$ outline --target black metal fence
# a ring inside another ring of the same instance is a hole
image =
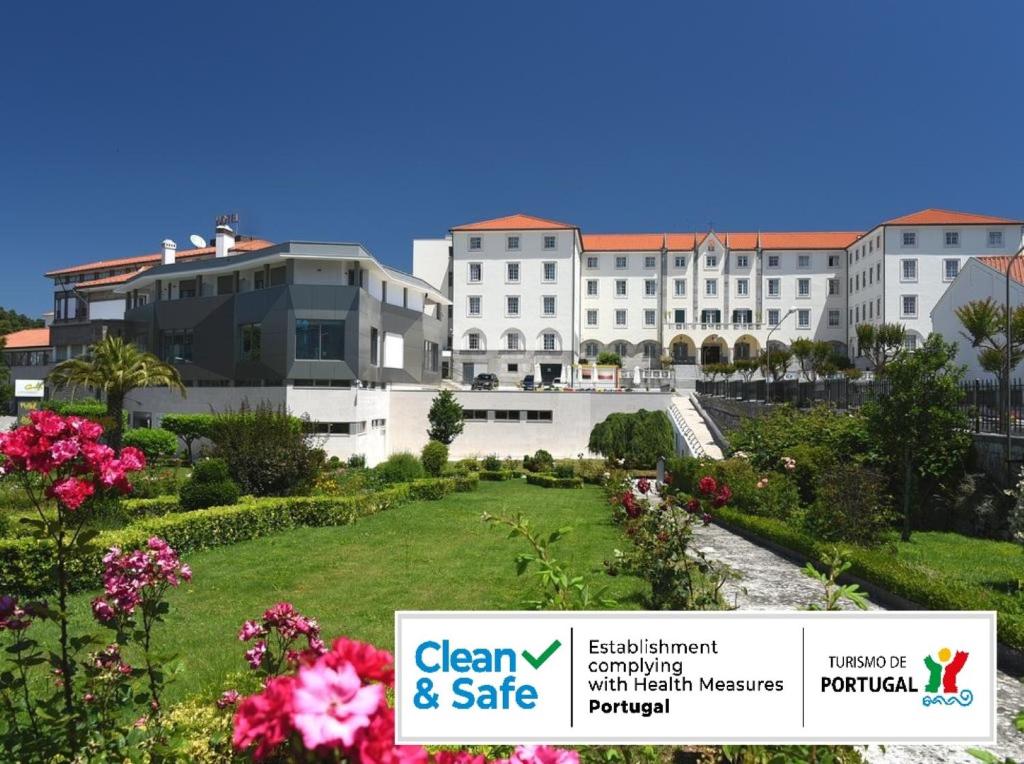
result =
[[[801,408],[822,404],[841,409],[856,409],[876,396],[888,394],[889,383],[883,380],[851,380],[844,377],[811,382],[787,379],[767,384],[764,379],[747,382],[740,380],[716,381],[698,380],[695,387],[698,393],[737,400],[768,402],[785,403]],[[962,396],[961,407],[970,417],[973,430],[977,432],[1005,433],[1005,419],[1002,413],[1006,406],[1000,386],[995,381],[975,381],[961,383]],[[1024,433],[1024,382],[1017,380],[1011,384],[1011,431],[1018,434]]]

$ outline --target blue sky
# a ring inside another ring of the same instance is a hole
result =
[[[361,241],[386,262],[409,268],[412,238],[442,235],[451,225],[518,211],[569,221],[591,231],[729,230],[857,229],[929,205],[1024,218],[1020,31],[1024,6],[1015,3],[803,2],[712,3],[478,2],[465,3],[21,3],[4,8],[0,40],[0,305],[36,315],[51,307],[44,270],[90,260],[154,252],[166,236],[185,248],[190,232],[210,236],[217,213],[239,212],[240,232],[269,238]]]

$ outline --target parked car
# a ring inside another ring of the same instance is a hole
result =
[[[532,391],[537,389],[535,378],[533,374],[529,374],[524,377],[522,381],[521,386],[524,391]]]
[[[497,389],[499,384],[497,375],[492,373],[482,373],[476,375],[471,386],[471,390],[492,390]]]

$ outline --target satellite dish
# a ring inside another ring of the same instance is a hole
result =
[[[190,237],[190,241],[193,246],[197,248],[203,248],[208,246],[206,240],[201,236],[193,233]]]

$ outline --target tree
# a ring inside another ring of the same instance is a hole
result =
[[[722,375],[723,379],[726,380],[737,370],[734,365],[726,363],[705,363],[701,368],[702,372],[712,383],[716,381],[718,375]]]
[[[793,355],[792,351],[788,349],[779,347],[774,347],[769,350],[762,351],[758,359],[758,365],[763,375],[766,379],[770,377],[773,382],[777,382],[781,379],[785,377],[791,363]]]
[[[44,322],[39,319],[33,319],[29,317],[11,310],[0,308],[0,336],[24,329],[33,328],[40,328],[44,326]]]
[[[822,341],[816,341],[806,338],[801,338],[794,341],[791,346],[793,358],[797,361],[801,373],[808,382],[815,382],[819,376],[825,376],[834,372],[835,367],[832,361],[833,351],[832,347],[829,343]]]
[[[447,446],[451,444],[457,436],[463,432],[464,426],[464,413],[463,408],[456,399],[451,390],[443,389],[434,399],[428,414],[428,419],[431,426],[427,433],[430,440],[435,440]]]
[[[214,414],[167,414],[162,418],[161,428],[175,434],[182,442],[190,465],[194,463],[193,443],[198,440],[205,438],[210,438],[214,421]]]
[[[670,457],[674,452],[672,425],[665,412],[641,410],[631,413],[613,413],[593,428],[589,439],[588,448],[591,452],[600,454],[610,460],[622,460],[627,469],[639,468],[649,469],[655,466],[660,456]]]
[[[942,336],[932,333],[916,352],[901,354],[884,366],[889,389],[864,406],[868,432],[903,483],[897,491],[902,500],[904,541],[911,537],[912,503],[916,496],[919,506],[927,491],[922,489],[926,483],[937,484],[963,464],[971,444],[967,417],[960,407],[963,393],[959,385],[965,369],[954,364],[956,346],[943,341]]]
[[[867,324],[860,324],[856,326],[856,332],[859,354],[868,358],[874,372],[879,375],[883,373],[889,363],[893,360],[903,351],[906,332],[904,325],[892,323],[884,323],[879,325]]]
[[[740,374],[745,382],[750,382],[754,374],[759,369],[759,364],[757,360],[753,359],[737,359],[733,364],[735,371]]]
[[[0,335],[0,412],[6,411],[8,404],[13,398],[13,389],[10,383],[10,375],[3,352],[5,344],[5,338]]]
[[[955,312],[964,329],[960,334],[970,341],[972,347],[979,348],[978,359],[983,369],[995,376],[1000,389],[999,406],[1005,417],[1005,392],[1014,368],[1024,359],[1024,305],[1013,309],[1011,318],[1012,346],[1007,367],[1006,308],[990,298],[970,302],[957,308]]]
[[[612,352],[606,351],[600,353],[597,358],[597,365],[602,365],[622,367],[622,360],[619,354]]]
[[[63,361],[50,372],[48,379],[55,387],[76,389],[82,387],[104,395],[110,426],[107,433],[108,446],[120,450],[124,426],[123,415],[125,398],[132,390],[150,387],[167,387],[186,395],[185,387],[177,370],[152,354],[142,351],[133,344],[115,336],[107,336],[92,346],[85,357]]]

